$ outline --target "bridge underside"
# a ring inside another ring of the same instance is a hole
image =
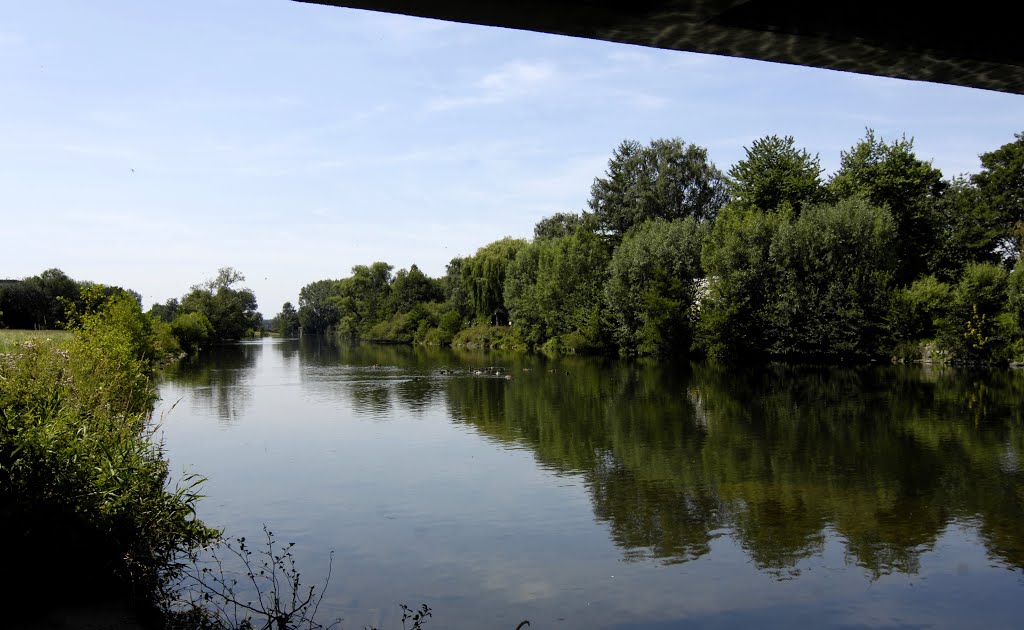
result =
[[[662,48],[730,56],[1024,94],[1024,46],[1019,45],[1019,23],[1013,16],[1015,3],[983,1],[956,6],[956,12],[943,9],[941,3],[864,0],[855,3],[796,0],[651,0],[578,2],[529,0],[497,2],[456,0],[298,0],[302,1],[460,22],[519,29]]]

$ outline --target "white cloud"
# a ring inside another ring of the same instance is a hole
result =
[[[504,93],[517,92],[536,84],[547,81],[555,76],[555,70],[552,64],[546,63],[537,63],[513,62],[506,65],[499,71],[486,75],[480,80],[479,85],[486,89]]]
[[[466,96],[441,98],[430,101],[430,108],[439,111],[483,105],[497,104],[529,94],[545,84],[549,83],[558,76],[555,66],[547,62],[532,63],[519,61],[504,64],[500,69],[482,76],[475,84],[475,93]]]

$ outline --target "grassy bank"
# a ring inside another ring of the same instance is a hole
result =
[[[0,329],[0,354],[10,353],[16,351],[26,342],[39,342],[49,340],[64,342],[70,340],[72,334],[64,330],[20,330]]]
[[[9,600],[24,603],[12,612],[32,616],[53,607],[100,598],[127,598],[143,608],[154,604],[160,582],[173,575],[173,563],[178,554],[210,541],[217,534],[195,519],[196,479],[172,480],[160,444],[153,439],[152,405],[156,396],[150,374],[160,358],[152,328],[135,300],[123,294],[93,303],[86,313],[76,314],[73,333],[0,330],[0,533],[8,548],[7,558],[15,586]]]

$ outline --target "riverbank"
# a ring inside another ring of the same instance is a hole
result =
[[[151,327],[134,299],[123,295],[112,297],[79,316],[72,334],[45,334],[10,343],[11,334],[0,338],[8,344],[0,359],[0,531],[8,545],[8,566],[15,567],[11,601],[25,602],[12,612],[20,621],[48,619],[54,611],[94,606],[99,602],[130,602],[131,609],[152,613],[157,610],[161,584],[173,575],[177,555],[213,541],[217,533],[194,518],[200,478],[171,479],[161,444],[154,439],[152,369],[161,359]]]

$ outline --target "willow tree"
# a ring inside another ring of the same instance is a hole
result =
[[[522,248],[526,247],[528,241],[506,237],[478,249],[474,256],[461,259],[459,267],[464,286],[467,291],[473,317],[481,323],[508,324],[508,314],[504,299],[504,286],[508,266]]]

